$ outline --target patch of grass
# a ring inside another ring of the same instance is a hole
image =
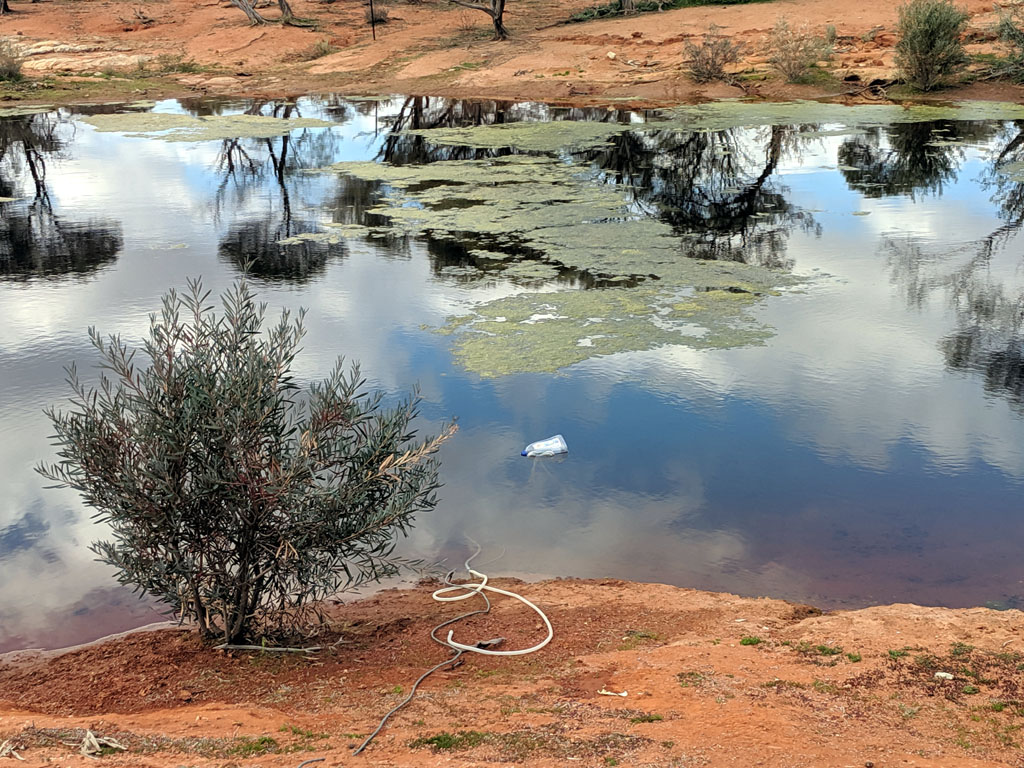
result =
[[[1023,668],[1019,665],[1022,659],[1022,654],[1015,652],[1001,652],[994,654],[993,658],[998,662],[1003,665],[1015,668],[1018,672]]]
[[[862,659],[861,654],[854,652],[849,652],[845,654],[845,655],[848,660],[853,663],[859,663]]]
[[[888,649],[888,655],[890,659],[895,660],[908,656],[908,651],[903,649]]]
[[[266,754],[272,752],[277,751],[279,746],[277,741],[273,738],[269,736],[261,736],[256,738],[248,737],[241,737],[233,747],[228,750],[228,754],[241,757],[252,757]]]
[[[647,723],[656,722],[664,720],[663,716],[659,714],[649,713],[630,718],[630,722],[634,724],[641,723]]]
[[[971,684],[965,684],[961,690],[962,693],[970,695],[976,694],[980,692],[980,690],[978,687]]]
[[[323,733],[316,733],[311,730],[301,728],[297,726],[285,723],[278,730],[283,733],[290,733],[296,736],[307,739],[325,739],[329,738],[329,734]]]
[[[957,657],[970,654],[975,648],[974,646],[960,642],[954,642],[950,652],[952,656]]]
[[[937,668],[938,664],[938,660],[934,655],[925,653],[914,656],[914,663],[919,667],[926,670],[933,670]]]
[[[775,679],[761,684],[761,687],[779,690],[788,688],[797,689],[804,689],[808,686],[804,684],[796,681],[791,681],[779,679]]]
[[[760,637],[754,636],[745,636],[740,639],[740,644],[744,646],[751,646],[760,644],[762,641]]]
[[[815,646],[815,650],[821,655],[826,656],[832,656],[841,654],[843,651],[842,647],[836,646],[830,646],[822,644]]]
[[[135,71],[129,74],[136,77],[151,75],[159,76],[173,74],[193,74],[208,71],[208,68],[191,59],[186,58],[180,54],[162,54],[150,60],[138,59]]]
[[[832,694],[836,693],[838,689],[836,685],[827,681],[815,679],[812,684],[812,688],[819,693],[825,693]]]
[[[628,630],[622,640],[624,641],[618,646],[617,650],[624,651],[633,650],[638,647],[653,642],[660,641],[662,638],[657,633],[646,630]]]
[[[390,693],[394,695],[398,695],[402,694],[404,689],[401,685],[397,684],[390,689]]]
[[[697,687],[707,682],[707,677],[705,674],[698,672],[679,672],[676,677],[682,687]]]
[[[454,733],[444,731],[433,736],[417,738],[408,744],[412,748],[430,747],[434,752],[447,751],[456,751],[470,749],[480,745],[488,734],[476,731],[461,731]]]

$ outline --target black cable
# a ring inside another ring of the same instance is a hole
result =
[[[465,652],[460,649],[451,649],[455,652],[452,657],[434,666],[421,675],[413,685],[407,697],[384,716],[377,727],[352,754],[359,755],[381,731],[391,716],[409,703],[414,696],[420,684],[430,675],[441,668],[455,664]],[[431,638],[440,645],[449,648],[447,642],[437,637],[436,633],[444,627],[472,616],[489,613],[491,606],[489,598],[481,591],[476,592],[483,598],[486,604],[486,608],[475,610],[445,621],[433,628],[430,633]],[[473,585],[459,585],[452,581],[455,571],[448,572],[443,582],[449,586],[464,586],[468,589]],[[465,562],[465,567],[468,572],[470,563],[481,551],[478,544],[475,552]]]

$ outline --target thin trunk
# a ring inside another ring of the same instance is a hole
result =
[[[496,40],[505,40],[509,38],[510,34],[508,30],[503,23],[503,16],[505,0],[491,0],[492,16]]]
[[[0,15],[6,14],[12,12],[8,4],[7,0],[0,0]]]
[[[260,25],[268,23],[266,19],[259,14],[254,8],[252,4],[249,0],[229,0],[231,4],[244,12],[252,25]],[[2,2],[6,0],[0,0]]]
[[[494,39],[499,40],[505,40],[509,38],[510,34],[503,22],[503,16],[506,0],[489,0],[489,7],[482,2],[477,2],[469,0],[451,0],[452,3],[464,7],[481,11],[489,15],[492,19],[495,35]]]
[[[282,23],[289,24],[294,20],[294,14],[288,0],[278,0],[278,4],[280,9]]]

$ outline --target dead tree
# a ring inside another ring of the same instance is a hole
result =
[[[314,22],[304,19],[300,19],[294,16],[292,9],[288,0],[276,0],[281,14],[279,19],[268,19],[260,14],[256,9],[257,3],[252,0],[229,0],[230,4],[238,8],[244,12],[252,25],[261,25],[276,21],[285,25],[296,26],[312,26]],[[0,0],[1,3],[7,0]]]
[[[3,15],[12,12],[10,8],[7,0],[0,0],[0,15]]]
[[[508,39],[510,33],[503,23],[503,16],[506,0],[479,0],[479,2],[474,2],[471,0],[451,0],[454,4],[464,7],[481,11],[487,14],[491,17],[494,27],[495,33],[494,40],[504,40]]]

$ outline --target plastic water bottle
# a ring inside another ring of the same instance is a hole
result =
[[[531,457],[551,456],[568,453],[568,447],[563,435],[559,434],[552,437],[529,444],[521,453],[522,456]]]

